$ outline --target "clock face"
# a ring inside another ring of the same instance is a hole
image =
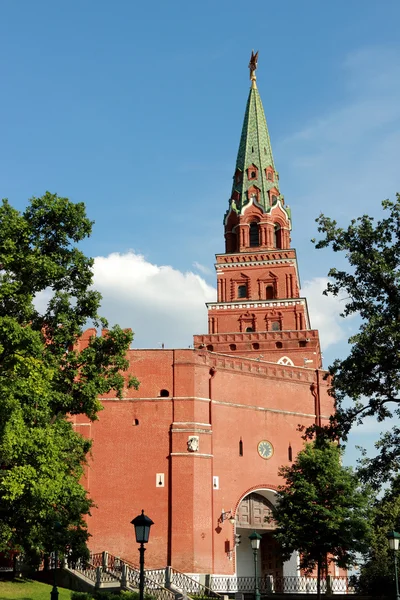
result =
[[[264,440],[259,442],[258,447],[258,452],[261,457],[265,459],[268,459],[272,457],[274,450],[272,444],[268,441]]]

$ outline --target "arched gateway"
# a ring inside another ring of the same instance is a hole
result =
[[[259,489],[248,494],[240,501],[236,513],[236,533],[240,541],[236,548],[236,571],[238,577],[254,577],[254,561],[253,552],[248,537],[254,530],[262,536],[259,553],[259,575],[263,577],[270,575],[279,578],[290,571],[294,574],[297,569],[297,561],[295,556],[288,563],[283,563],[280,548],[273,535],[276,525],[272,518],[272,510],[275,503],[275,492],[267,489]]]

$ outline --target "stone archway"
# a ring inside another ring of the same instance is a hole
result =
[[[255,492],[250,492],[240,503],[237,512],[237,526],[241,528],[259,529],[268,530],[275,529],[275,525],[272,519],[272,515],[273,503],[262,494]]]
[[[256,531],[262,536],[259,553],[259,575],[263,577],[270,575],[280,578],[283,574],[283,563],[280,548],[273,535],[276,525],[272,518],[272,511],[275,500],[275,493],[271,490],[259,489],[249,493],[241,499],[236,511],[236,533],[240,535],[240,544],[236,550],[236,568],[238,576],[254,577],[254,561],[253,554],[248,537],[252,531]]]

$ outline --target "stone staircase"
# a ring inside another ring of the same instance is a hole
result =
[[[137,591],[139,587],[140,572],[137,566],[119,557],[114,556],[106,552],[91,555],[89,561],[80,561],[74,564],[65,565],[65,570],[75,577],[79,579],[87,586],[97,589],[104,589],[113,590],[124,589]],[[164,569],[152,570],[145,570],[144,585],[145,594],[149,594],[157,600],[180,600],[194,596],[201,596],[203,600],[222,600],[222,596],[194,579],[170,567]]]

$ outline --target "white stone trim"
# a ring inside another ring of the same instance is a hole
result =
[[[174,420],[173,425],[194,425],[203,426],[207,426],[211,427],[211,425],[210,423],[194,422],[175,422]]]
[[[98,399],[102,402],[108,401],[119,402],[119,401],[123,402],[127,401],[134,402],[141,401],[160,402],[182,400],[194,400],[204,402],[210,402],[210,398],[197,397],[193,396],[187,397],[182,397],[170,396],[168,397],[141,397],[137,398],[127,397],[119,398],[101,397]],[[194,351],[196,349],[190,349]]]
[[[170,453],[170,456],[183,456],[190,457],[209,458],[213,458],[214,454],[204,454],[196,452],[174,452]]]
[[[281,258],[283,259],[278,259],[262,260],[241,262],[241,261],[234,262],[228,263],[215,263],[215,268],[219,270],[219,269],[223,269],[226,267],[230,268],[235,267],[240,267],[263,266],[267,266],[273,264],[288,264],[297,262],[297,258]]]
[[[248,409],[263,412],[269,412],[278,414],[282,414],[302,417],[315,418],[316,417],[315,413],[305,413],[301,412],[278,409],[263,407],[255,405],[249,405],[237,403],[230,402],[226,401],[212,400],[212,403],[223,406],[231,406],[231,407]],[[321,414],[321,418],[329,418],[329,417],[322,415]]]
[[[281,301],[269,301],[261,300],[247,301],[246,303],[230,302],[212,302],[206,303],[207,308],[219,310],[236,309],[250,309],[254,307],[261,308],[272,308],[287,307],[295,305],[305,306],[307,308],[305,298],[299,298],[291,300],[286,299]]]
[[[172,426],[171,433],[198,433],[210,435],[212,434],[212,430],[209,429],[207,430],[196,428],[178,429],[174,428],[174,426]]]

